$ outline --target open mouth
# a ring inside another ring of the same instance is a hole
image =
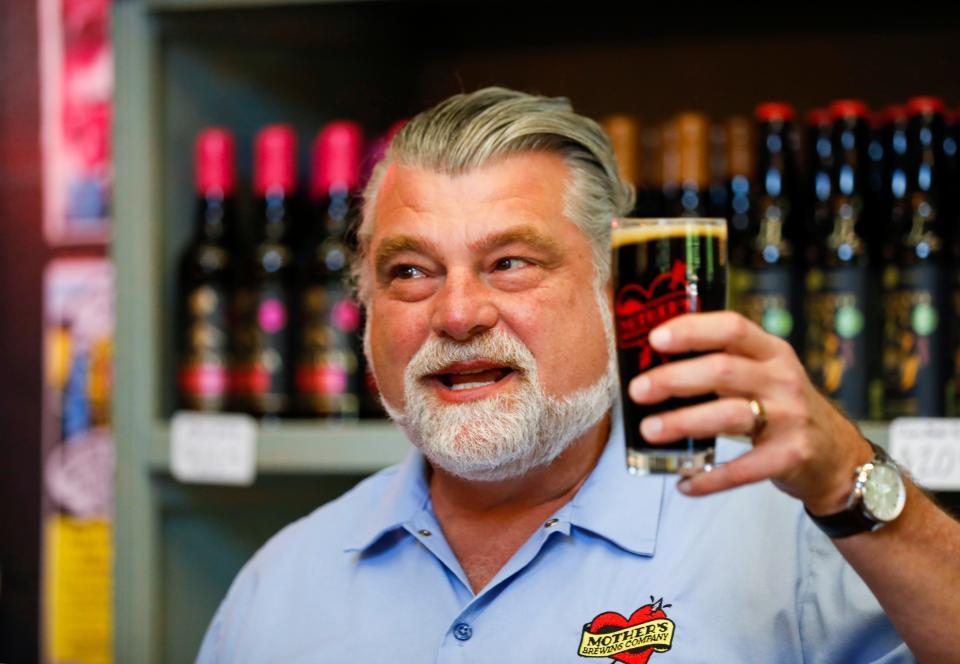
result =
[[[492,364],[488,362],[470,362],[455,364],[438,373],[431,375],[445,387],[452,391],[461,391],[493,385],[505,379],[515,372],[512,367]]]

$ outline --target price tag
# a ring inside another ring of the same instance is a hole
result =
[[[960,419],[930,418],[903,418],[892,421],[890,431],[890,443],[889,448],[891,457],[909,472],[916,483],[927,489],[946,491],[960,491]]]
[[[171,471],[174,477],[182,482],[240,485],[249,485],[253,483],[256,473],[256,443],[257,425],[253,417],[239,414],[213,414],[189,412],[179,412],[174,415],[171,426]]]

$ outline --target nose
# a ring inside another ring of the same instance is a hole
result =
[[[495,326],[499,319],[499,312],[488,286],[475,274],[468,270],[450,270],[445,277],[443,284],[435,294],[431,322],[432,329],[437,334],[458,341],[465,341],[486,331]]]

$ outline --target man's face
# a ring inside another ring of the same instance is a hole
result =
[[[551,460],[570,440],[536,441],[536,437],[578,437],[608,410],[615,380],[601,311],[590,243],[581,230],[563,215],[569,170],[559,155],[525,152],[468,173],[453,177],[412,167],[392,165],[384,176],[373,214],[374,223],[364,267],[369,296],[367,349],[386,407],[432,461],[468,478],[497,479],[512,474],[501,466],[535,465]],[[532,445],[561,447],[530,456]]]

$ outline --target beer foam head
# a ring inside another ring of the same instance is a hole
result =
[[[699,219],[695,218],[663,219],[655,219],[633,219],[619,220],[614,225],[612,233],[612,245],[614,249],[621,246],[664,239],[682,238],[692,236],[715,238],[722,241],[726,241],[728,236],[725,220],[721,219]]]

